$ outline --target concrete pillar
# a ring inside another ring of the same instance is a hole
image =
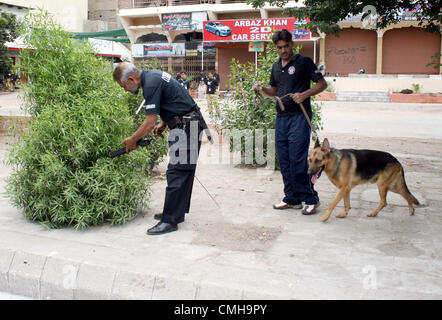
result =
[[[262,19],[267,19],[268,17],[268,11],[265,9],[260,9],[261,20]]]
[[[320,33],[319,50],[319,64],[324,64],[325,66],[325,42],[326,34],[324,33]]]
[[[173,59],[172,57],[168,57],[168,72],[170,72],[173,76],[173,66],[172,59]]]
[[[382,30],[378,30],[377,33],[377,50],[376,69],[376,74],[382,74],[382,63],[383,45],[383,35],[384,31]]]
[[[218,65],[219,57],[219,49],[220,48],[216,47],[215,65],[215,70],[219,75],[219,63]]]
[[[216,12],[209,10],[207,12],[209,20],[218,20],[218,14]]]

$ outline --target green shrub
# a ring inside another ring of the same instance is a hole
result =
[[[263,164],[262,161],[257,161],[257,154],[261,155],[267,159],[267,134],[269,129],[275,129],[275,125],[276,111],[275,107],[276,101],[260,93],[255,93],[252,89],[253,84],[258,82],[266,86],[269,82],[273,63],[279,59],[272,42],[267,46],[265,54],[259,54],[258,59],[258,68],[256,69],[254,63],[241,64],[232,58],[231,67],[231,71],[227,88],[231,97],[221,102],[221,112],[210,112],[211,120],[215,122],[219,131],[224,130],[228,130],[232,132],[246,130],[251,130],[254,134],[254,141],[261,141],[261,134],[263,141],[262,146],[256,145],[253,146],[253,164]],[[320,105],[315,102],[312,96],[311,101],[313,116],[312,122],[316,131],[322,130],[321,111]],[[246,140],[242,138],[241,144],[233,145],[234,136],[230,139],[231,145],[231,151],[241,152],[244,157]],[[296,52],[300,52],[301,46],[295,48]],[[278,161],[275,161],[276,168],[279,168]]]
[[[134,115],[132,98],[112,80],[112,64],[94,55],[92,47],[86,42],[74,42],[46,12],[40,11],[24,18],[21,30],[26,46],[33,49],[23,51],[19,62],[19,71],[31,79],[24,89],[25,108],[32,115],[28,130],[11,149],[8,161],[14,171],[8,179],[7,191],[14,205],[22,209],[25,217],[51,228],[69,226],[84,228],[102,223],[123,224],[136,215],[140,206],[147,205],[149,193],[149,178],[145,173],[152,163],[157,163],[163,152],[153,152],[141,147],[129,154],[112,159],[108,158],[108,152],[121,147],[123,139],[131,135],[137,127],[137,121]]]
[[[334,92],[335,89],[333,83],[329,81],[326,81],[327,85],[327,87],[325,91],[328,92]]]
[[[421,89],[421,88],[420,84],[416,83],[412,83],[411,85],[413,89],[414,93],[419,93]]]

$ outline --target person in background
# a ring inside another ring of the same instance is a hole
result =
[[[178,81],[181,79],[181,72],[177,72],[176,75],[175,79]]]
[[[180,78],[179,82],[188,92],[190,95],[190,83],[187,79],[187,74],[185,72],[181,72],[181,80]]]
[[[209,72],[205,82],[207,86],[206,92],[207,102],[207,106],[209,112],[212,116],[214,107],[216,108],[216,112],[219,114],[220,111],[219,108],[217,100],[216,91],[219,85],[217,80],[214,76],[213,72]]]
[[[200,74],[196,77],[196,81],[198,85],[198,99],[206,99],[206,89],[207,87],[205,83],[206,81],[206,76],[204,72],[205,71],[200,71]]]
[[[217,81],[218,85],[217,86],[217,90],[219,90],[220,82],[220,77],[218,73],[215,72],[217,71],[212,71],[212,73],[214,77]]]
[[[205,83],[206,77],[205,73],[203,72],[205,71],[200,71],[200,73],[196,78],[196,80],[199,86],[201,83]]]

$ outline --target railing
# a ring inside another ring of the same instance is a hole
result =
[[[245,3],[245,0],[119,0],[119,9],[147,8],[149,7],[172,6],[199,5],[204,4],[224,4],[241,3]]]

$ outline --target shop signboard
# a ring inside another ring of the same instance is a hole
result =
[[[186,56],[195,56],[202,55],[203,51],[203,47],[204,49],[204,55],[207,56],[212,56],[216,54],[216,47],[215,43],[209,42],[204,43],[192,42],[186,42],[185,44]]]
[[[288,29],[292,34],[294,40],[303,40],[310,39],[312,32],[303,25],[311,20],[307,19],[285,18],[273,18],[271,19],[249,19],[231,20],[209,21],[204,21],[203,35],[204,41],[242,42],[259,41],[271,41],[271,37],[274,31],[284,29]]]
[[[134,58],[155,57],[181,57],[186,55],[185,43],[153,43],[151,44],[134,44],[132,47],[132,55]]]
[[[186,42],[185,45],[186,52],[185,55],[188,56],[198,56],[198,43],[196,42]]]
[[[199,54],[202,54],[204,48],[204,54],[205,56],[209,56],[216,55],[216,44],[213,42],[205,42],[203,43],[199,43],[198,46],[198,50]]]
[[[191,13],[164,13],[166,14],[162,14],[162,30],[165,31],[186,30],[191,30]]]
[[[204,49],[204,56],[212,56],[216,54],[216,46],[215,42],[184,42],[182,43],[158,43],[140,44],[136,44],[132,45],[132,56],[135,58],[158,57],[174,57],[195,56],[199,56],[203,54],[203,47]]]
[[[249,52],[264,52],[264,42],[262,41],[258,42],[249,42]]]
[[[203,23],[207,18],[207,12],[196,12],[192,13],[165,13],[161,15],[162,21],[162,31],[173,31],[194,30],[201,30],[203,27]]]

